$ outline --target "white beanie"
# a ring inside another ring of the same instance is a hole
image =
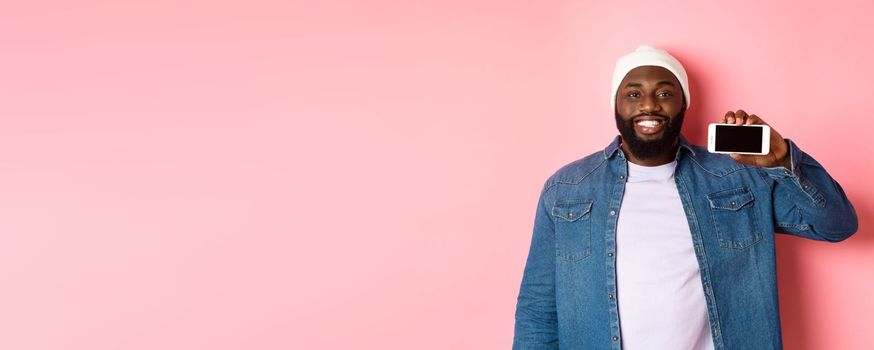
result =
[[[642,66],[655,66],[662,67],[673,73],[680,83],[684,93],[686,106],[688,108],[691,102],[687,75],[685,69],[679,61],[664,50],[648,45],[641,45],[633,52],[622,57],[617,60],[613,74],[612,83],[612,88],[611,105],[615,112],[616,95],[622,81],[628,73],[633,69]]]

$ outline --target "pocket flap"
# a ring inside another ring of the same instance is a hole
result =
[[[572,222],[577,220],[590,212],[592,204],[592,200],[564,200],[556,203],[552,209],[552,215],[555,217],[560,218],[566,221]]]
[[[748,188],[739,188],[713,193],[707,196],[708,199],[712,208],[736,211],[754,201],[753,195]]]

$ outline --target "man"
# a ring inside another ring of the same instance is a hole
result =
[[[712,154],[703,148],[688,144],[680,131],[690,99],[688,80],[682,64],[666,52],[646,45],[617,60],[613,78],[612,101],[619,135],[606,148],[562,167],[546,180],[538,202],[532,238],[517,303],[513,349],[781,349],[775,261],[775,231],[834,243],[846,239],[858,229],[855,211],[837,182],[809,155],[772,128],[769,155]],[[740,125],[766,124],[760,117],[739,110],[727,112],[721,122]]]

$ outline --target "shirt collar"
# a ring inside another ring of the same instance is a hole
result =
[[[616,152],[620,150],[621,136],[617,135],[609,145],[603,151],[605,160],[611,158]],[[692,156],[696,156],[695,150],[688,143],[684,136],[681,133],[679,136],[679,147],[675,159],[679,159],[679,153],[684,149],[688,151]]]

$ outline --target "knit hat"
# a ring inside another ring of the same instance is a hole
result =
[[[691,100],[689,90],[687,74],[681,63],[667,52],[649,45],[641,45],[633,52],[622,57],[617,60],[613,74],[612,85],[611,105],[615,112],[616,95],[622,81],[628,73],[633,69],[642,66],[655,66],[662,67],[670,71],[677,78],[681,85],[685,98],[686,108],[690,106]]]

